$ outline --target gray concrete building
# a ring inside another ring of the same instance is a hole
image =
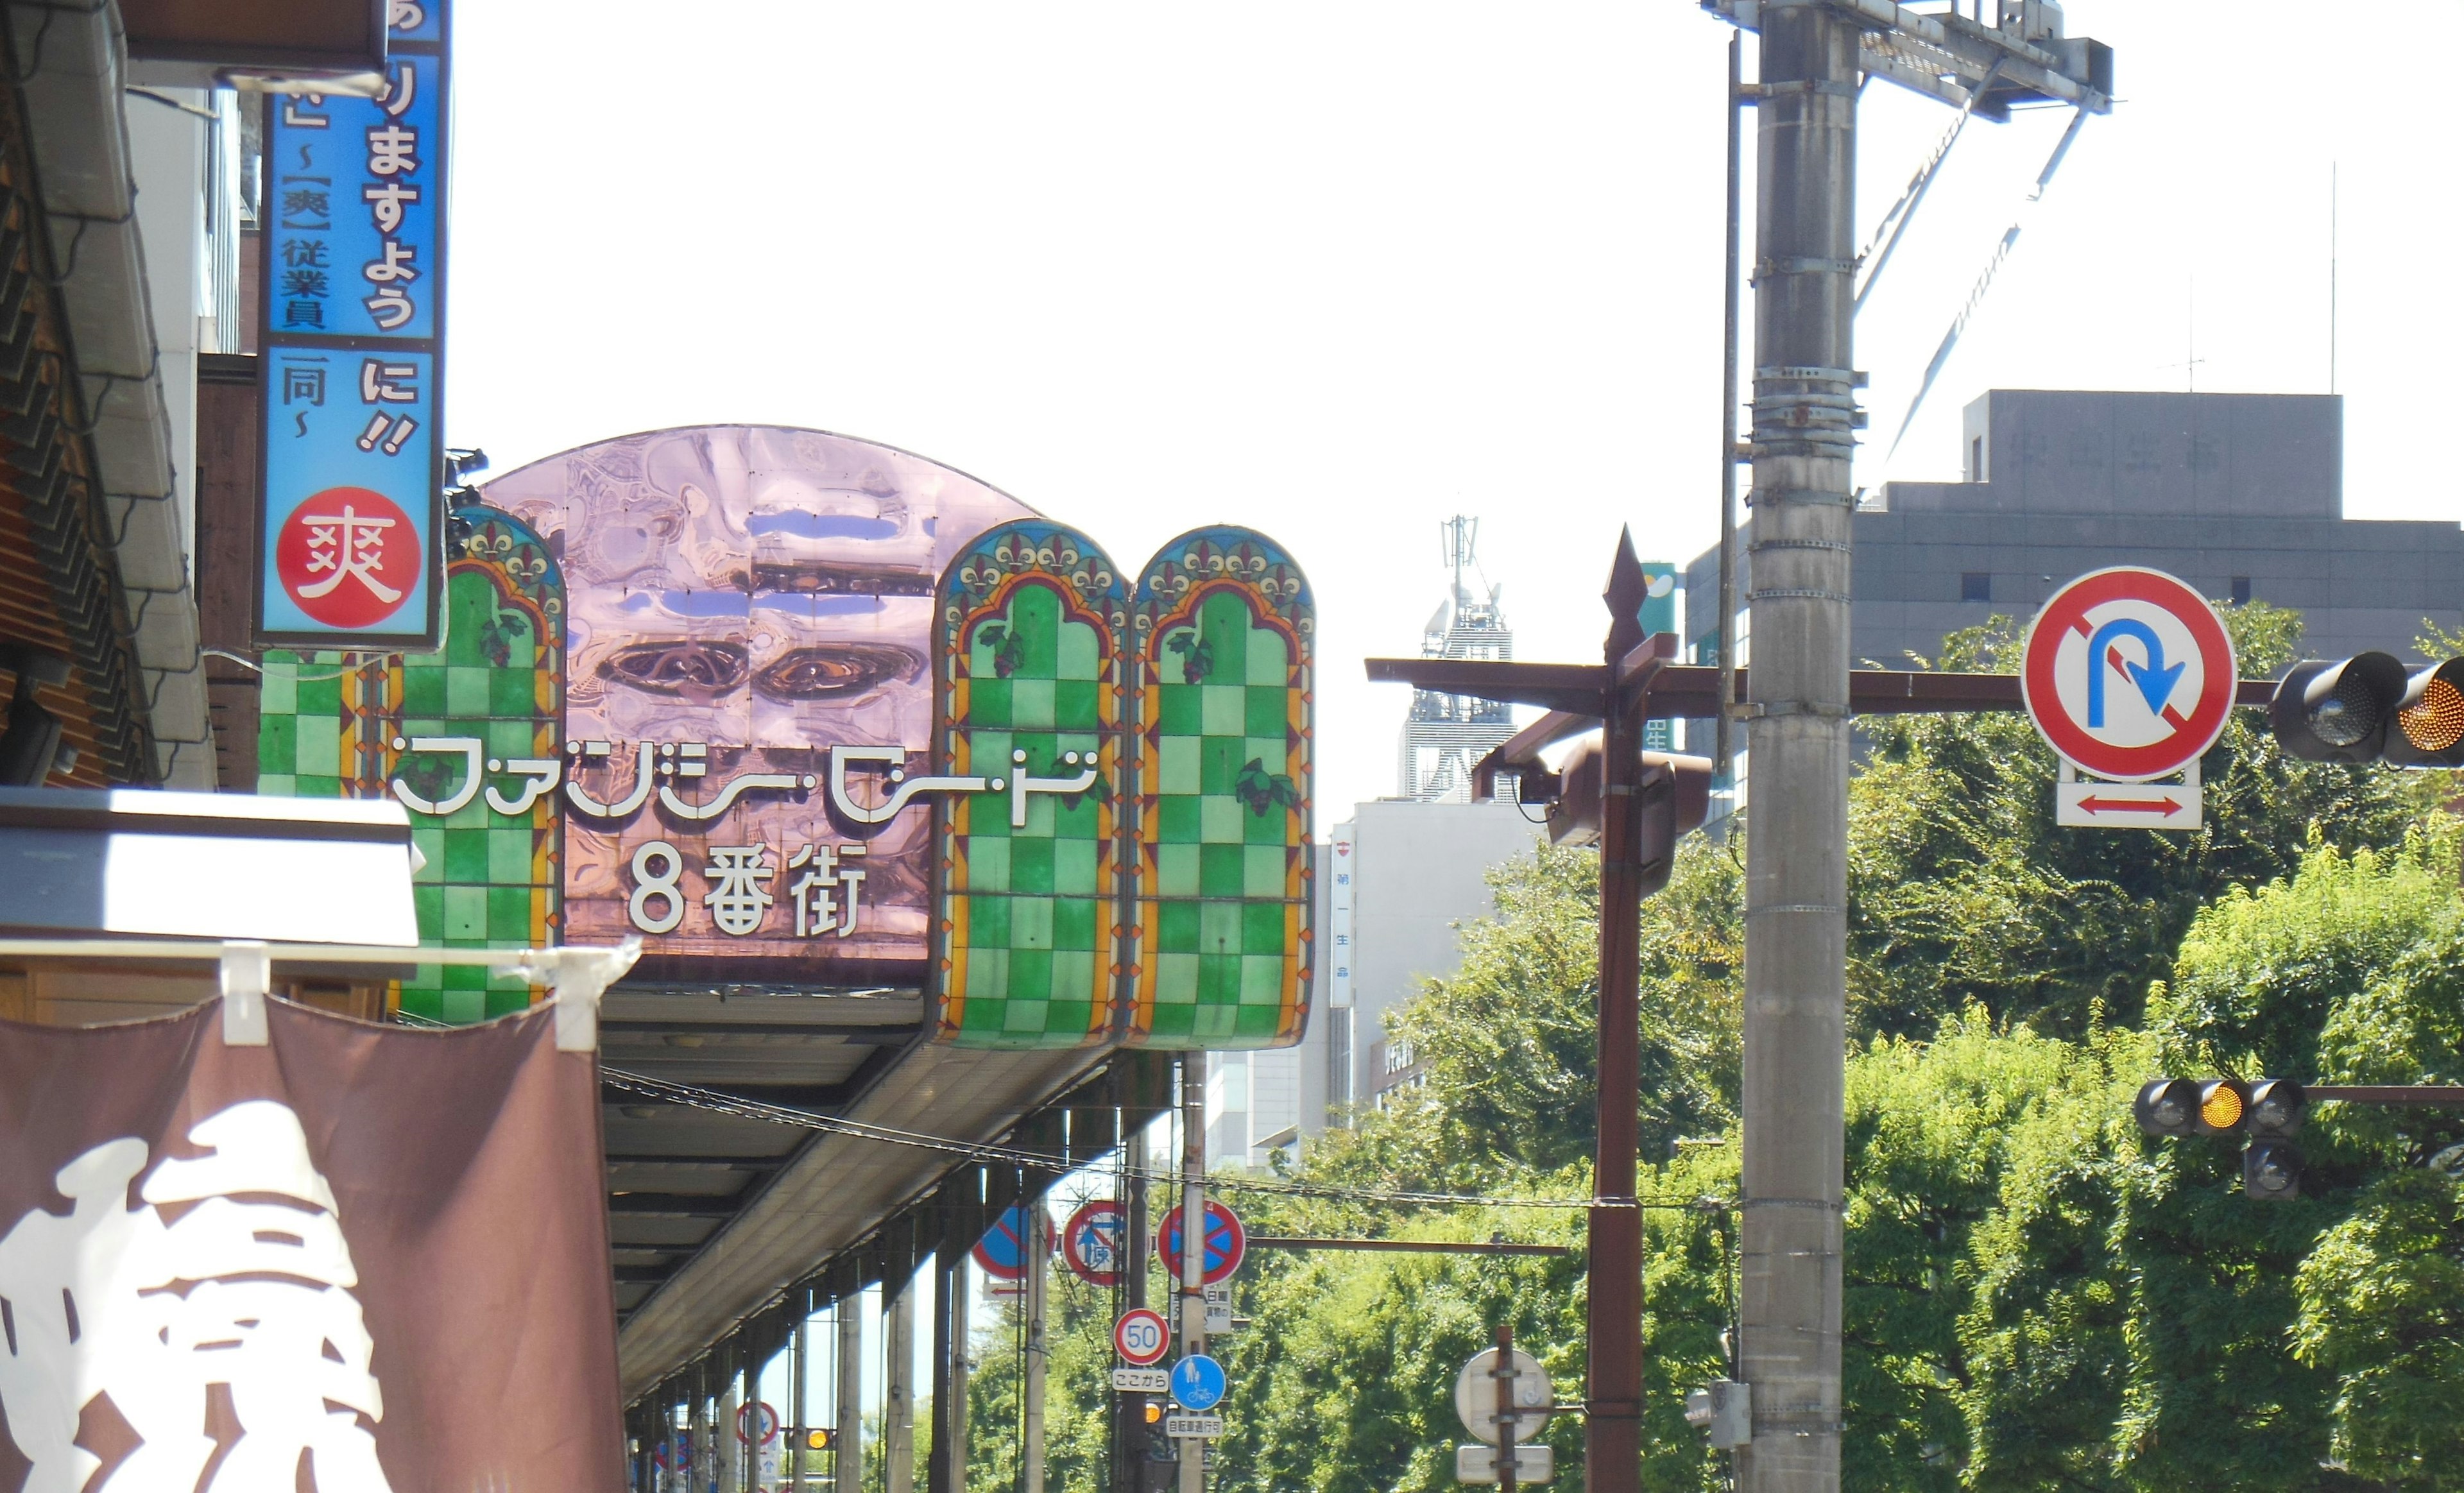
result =
[[[1395,799],[1363,802],[1316,847],[1318,903],[1314,925],[1323,954],[1316,961],[1310,1019],[1302,1043],[1282,1050],[1209,1055],[1208,1121],[1210,1156],[1265,1165],[1271,1152],[1320,1132],[1352,1109],[1376,1105],[1381,1094],[1418,1076],[1412,1055],[1389,1045],[1383,1018],[1419,992],[1427,979],[1449,977],[1461,964],[1458,925],[1492,915],[1495,904],[1485,877],[1491,867],[1529,853],[1543,832],[1533,812],[1512,802],[1438,802]],[[1348,918],[1336,904],[1349,895]]]
[[[2376,648],[2409,656],[2425,618],[2450,628],[2464,625],[2464,532],[2455,522],[2360,520],[2343,517],[2342,401],[2339,396],[1991,390],[1965,408],[1961,483],[1895,482],[1855,517],[1854,656],[1860,667],[1906,668],[1908,654],[1934,657],[1945,634],[2001,614],[2030,617],[2054,587],[2086,571],[2125,562],[2167,570],[2220,602],[2257,600],[2303,612],[2307,651],[2329,658]],[[1717,659],[1717,550],[1686,567],[1687,651],[1704,663]],[[1750,589],[1750,517],[1740,538],[1739,604]],[[1740,659],[1751,663],[1742,619]],[[1708,737],[1707,722],[1689,740]]]

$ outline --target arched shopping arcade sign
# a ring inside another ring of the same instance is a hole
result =
[[[269,674],[260,792],[394,796],[409,809],[427,864],[417,888],[425,941],[514,946],[643,937],[648,978],[719,983],[915,984],[936,999],[940,1037],[971,1045],[1045,1047],[1104,1043],[1216,1048],[1283,1045],[1300,1037],[1309,978],[1312,596],[1282,547],[1243,528],[1199,528],[1129,572],[1091,540],[979,481],[903,451],[820,431],[705,426],[626,437],[569,451],[495,479],[451,514],[446,648],[323,678],[306,662],[294,682]],[[401,993],[417,1014],[465,1021],[521,1001],[520,992],[453,989],[444,969]]]

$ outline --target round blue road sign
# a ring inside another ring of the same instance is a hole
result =
[[[1026,1273],[1027,1246],[1024,1240],[1030,1228],[1028,1213],[1022,1206],[1011,1206],[972,1250],[974,1257],[989,1277],[1002,1281],[1020,1281]]]
[[[1219,1284],[1238,1271],[1245,1254],[1245,1230],[1230,1209],[1210,1198],[1205,1203],[1206,1231],[1203,1263],[1203,1282],[1209,1284]],[[1176,1207],[1168,1212],[1156,1236],[1156,1252],[1170,1274],[1177,1278],[1182,1267],[1181,1208]]]
[[[1191,1354],[1179,1359],[1171,1372],[1172,1395],[1183,1408],[1194,1413],[1202,1413],[1218,1405],[1226,1394],[1227,1383],[1224,1372],[1216,1360],[1206,1354]]]

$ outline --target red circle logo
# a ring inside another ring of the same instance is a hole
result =
[[[275,539],[275,568],[286,592],[307,616],[323,626],[361,629],[381,623],[400,609],[414,589],[423,568],[417,532],[408,515],[385,494],[353,485],[323,489],[297,506],[284,522]]]
[[[2021,689],[2030,715],[2050,745],[2075,767],[2092,776],[2121,781],[2143,781],[2179,770],[2204,753],[2221,734],[2237,693],[2237,665],[2231,642],[2211,604],[2170,574],[2136,567],[2117,567],[2081,576],[2055,592],[2032,624],[2023,652]]]

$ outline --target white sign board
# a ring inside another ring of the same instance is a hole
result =
[[[1458,1446],[1456,1467],[1457,1482],[1466,1483],[1498,1483],[1498,1447],[1486,1444]],[[1542,1483],[1551,1481],[1553,1474],[1553,1451],[1549,1445],[1517,1445],[1514,1452],[1513,1472],[1516,1483]]]
[[[1224,1416],[1211,1415],[1168,1415],[1163,1421],[1167,1438],[1212,1439],[1224,1436],[1225,1425]]]
[[[1232,1331],[1233,1316],[1230,1282],[1229,1281],[1203,1286],[1205,1331],[1211,1335]]]
[[[1115,1391],[1124,1393],[1163,1394],[1170,1393],[1170,1371],[1158,1368],[1114,1368],[1111,1372],[1111,1386]]]
[[[1466,1430],[1482,1441],[1494,1444],[1501,1439],[1498,1400],[1497,1350],[1490,1347],[1474,1355],[1459,1372],[1455,1387],[1455,1406]],[[1516,1348],[1513,1357],[1509,1395],[1514,1411],[1515,1436],[1518,1442],[1538,1437],[1550,1416],[1554,1391],[1543,1367],[1533,1355]]]
[[[2057,783],[2057,823],[2072,827],[2145,827],[2186,830],[2201,828],[2203,818],[2203,792],[2194,762],[2182,783],[2123,784],[2078,779]]]

